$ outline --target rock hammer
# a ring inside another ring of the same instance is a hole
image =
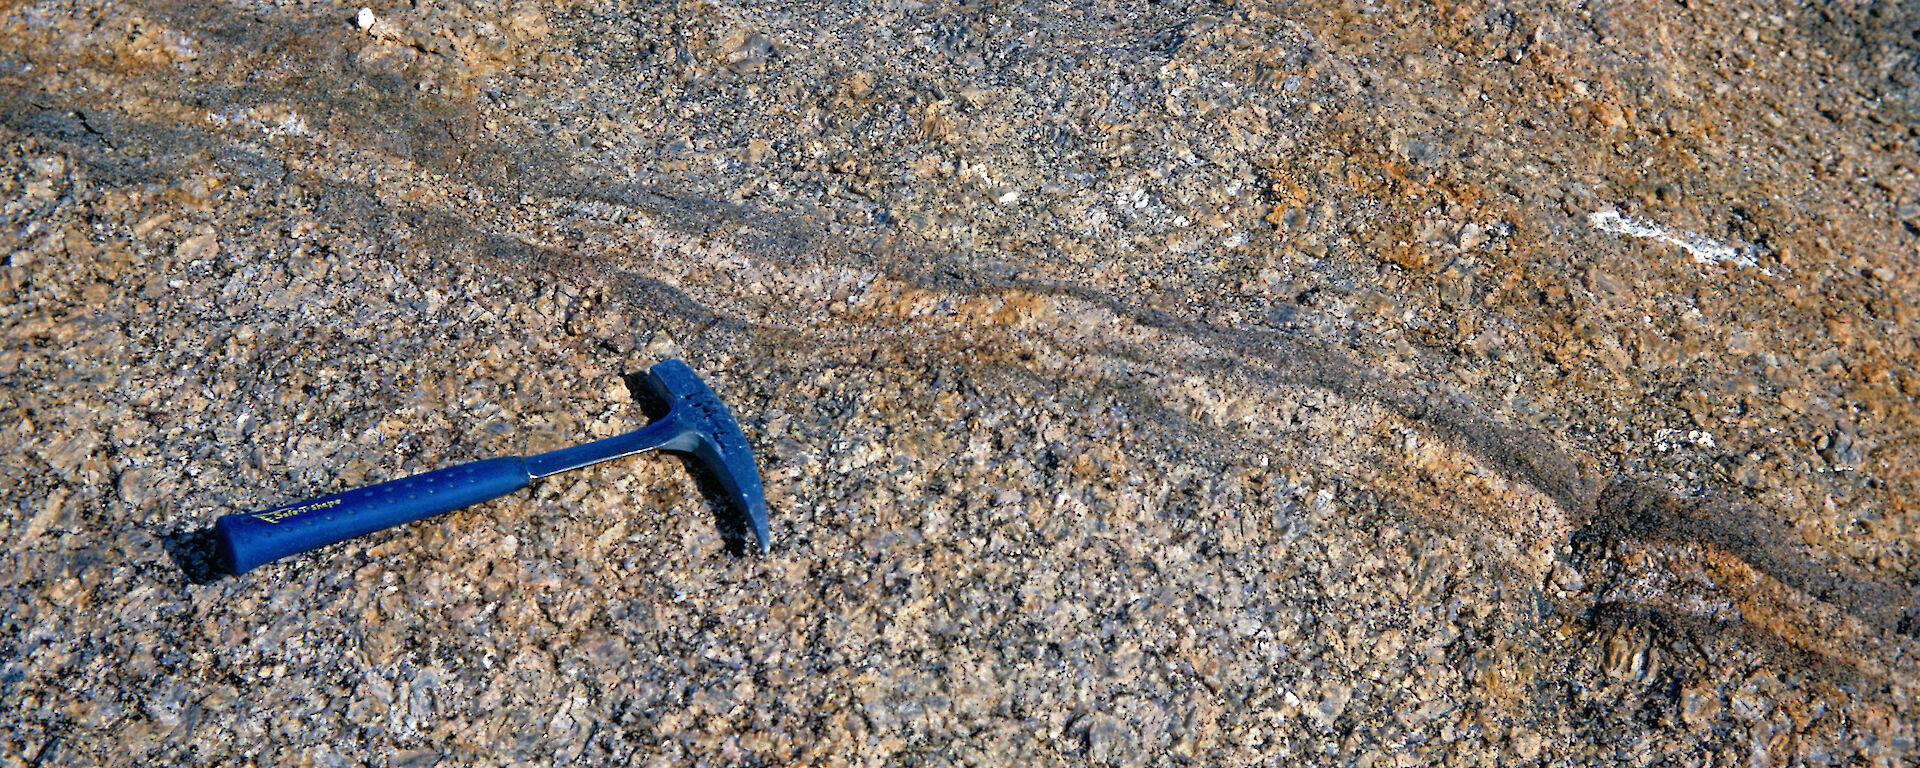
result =
[[[528,457],[500,457],[460,465],[250,513],[225,515],[215,522],[213,537],[220,568],[234,575],[275,560],[500,497],[527,487],[532,480],[655,449],[688,455],[714,475],[727,498],[751,523],[762,553],[769,552],[768,514],[761,481],[749,444],[725,405],[684,362],[669,359],[650,368],[646,380],[652,392],[669,405],[665,415],[639,430]]]

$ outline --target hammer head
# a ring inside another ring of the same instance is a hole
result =
[[[763,554],[770,550],[767,507],[757,466],[746,438],[727,408],[690,367],[678,360],[666,360],[648,369],[647,384],[654,394],[667,404],[669,415],[660,421],[672,420],[679,423],[681,435],[661,448],[692,455],[716,477],[723,491],[751,523]]]

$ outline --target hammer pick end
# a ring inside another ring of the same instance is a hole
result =
[[[670,404],[670,413],[655,424],[675,420],[680,426],[682,438],[662,447],[692,456],[715,476],[734,508],[743,513],[752,527],[763,554],[770,553],[768,512],[757,464],[746,437],[725,405],[689,366],[678,360],[666,360],[649,369],[649,382],[656,393]]]

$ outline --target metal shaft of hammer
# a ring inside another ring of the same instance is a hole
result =
[[[253,513],[226,515],[215,522],[214,537],[221,566],[236,575],[271,561],[503,496],[529,486],[531,480],[646,451],[659,450],[687,454],[714,476],[732,504],[749,518],[763,554],[770,550],[767,509],[757,467],[746,439],[724,404],[686,364],[671,359],[651,367],[646,383],[669,405],[666,415],[639,430],[529,457],[502,457],[451,467]]]

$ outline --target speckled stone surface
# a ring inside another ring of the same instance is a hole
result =
[[[1547,2],[1001,3],[204,4],[83,2],[0,6],[0,436],[0,765],[1914,765],[1920,677],[1920,372],[1915,365],[1920,245],[1920,18],[1897,2]],[[686,358],[730,404],[759,453],[774,517],[771,556],[729,552],[715,506],[678,460],[644,456],[555,477],[511,497],[222,579],[208,575],[203,533],[217,517],[478,458],[546,450],[645,423],[622,379],[668,357]]]

